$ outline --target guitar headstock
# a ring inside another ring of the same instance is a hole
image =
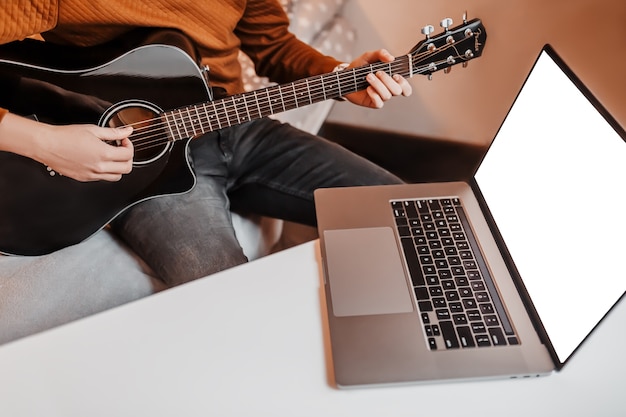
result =
[[[444,29],[442,33],[432,36],[434,28],[431,24],[422,28],[422,32],[427,38],[418,44],[410,51],[411,63],[411,74],[422,74],[431,77],[434,72],[441,70],[449,71],[452,66],[459,64],[466,66],[468,61],[478,57],[482,54],[487,35],[480,19],[466,20],[464,15],[463,24],[451,28],[453,22],[451,18],[444,18],[439,25]]]

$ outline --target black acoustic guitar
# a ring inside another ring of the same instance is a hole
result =
[[[449,20],[442,21],[444,32],[432,37],[432,25],[421,30],[427,36],[407,54],[390,63],[378,63],[312,77],[284,84],[213,100],[203,72],[189,54],[180,48],[165,44],[141,45],[112,57],[109,51],[99,51],[98,47],[67,50],[39,41],[23,41],[0,46],[0,105],[17,114],[36,116],[42,122],[58,124],[88,123],[111,127],[131,125],[135,128],[130,138],[135,148],[134,169],[117,182],[81,182],[59,175],[34,160],[6,152],[0,152],[0,253],[19,255],[41,255],[81,242],[95,233],[126,209],[144,200],[164,195],[188,192],[195,185],[195,177],[187,158],[189,141],[206,133],[358,91],[367,87],[366,74],[379,70],[408,77],[418,74],[428,75],[480,56],[486,40],[486,32],[480,20],[476,19],[451,29]]]

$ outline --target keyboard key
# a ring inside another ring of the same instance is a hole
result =
[[[484,319],[485,323],[488,327],[499,326],[499,324],[500,324],[498,319],[497,316],[493,315],[486,315],[488,316],[484,316]]]
[[[482,347],[492,346],[489,338],[487,335],[479,335],[475,337],[477,345],[477,346]]]
[[[431,338],[433,337],[429,338],[428,339],[429,346],[431,350],[437,350],[437,346],[435,338]]]
[[[489,328],[489,334],[491,338],[491,340],[494,346],[497,346],[506,345],[506,340],[502,331],[500,328]]]
[[[404,209],[408,218],[417,218],[418,214],[415,206],[413,202],[411,201],[405,201],[404,204]]]
[[[419,310],[423,312],[431,311],[435,310],[433,308],[432,302],[430,301],[419,301],[418,304]]]
[[[444,295],[443,294],[443,292],[442,288],[438,286],[433,286],[435,287],[429,287],[429,292],[432,297],[436,297]]]
[[[419,286],[421,287],[415,287],[414,290],[417,300],[426,300],[430,299],[430,294],[427,287],[423,286]]]
[[[462,304],[459,302],[451,302],[453,303],[449,303],[449,308],[452,313],[460,313],[464,311]]]
[[[451,317],[449,310],[445,309],[440,309],[435,311],[438,319],[441,320],[449,320]]]
[[[429,285],[438,285],[439,283],[439,278],[435,275],[430,275],[426,276],[426,283]]]
[[[441,330],[444,340],[447,349],[455,348],[459,348],[459,343],[455,331],[453,323],[450,321],[442,321],[439,323]]]
[[[458,291],[454,290],[452,291],[446,291],[445,294],[446,299],[450,302],[455,301],[459,301],[460,299],[460,297]]]
[[[490,301],[489,297],[487,292],[481,292],[483,291],[475,293],[475,297],[478,302],[486,302]]]
[[[438,297],[437,298],[433,298],[432,301],[435,308],[445,308],[447,307],[447,303],[444,298]]]
[[[456,286],[453,280],[442,280],[441,283],[444,290],[452,290],[456,289]]]
[[[474,339],[469,327],[465,326],[461,326],[456,329],[458,330],[457,331],[459,336],[459,340],[462,347],[466,348],[467,347],[473,347],[475,346]]]
[[[493,314],[494,312],[493,306],[490,304],[481,304],[479,305],[480,311],[484,314]]]
[[[508,337],[507,340],[510,345],[518,345],[519,343],[518,339],[516,337],[512,336],[513,337]]]
[[[476,321],[481,322],[480,324],[482,325],[482,317],[479,311],[477,310],[468,310],[466,313],[469,319],[469,320],[474,322]]]
[[[462,325],[466,325],[468,322],[467,318],[465,314],[454,314],[453,317],[453,321],[457,326]],[[469,326],[468,329],[469,331]]]
[[[478,322],[476,323],[472,323],[471,326],[473,333],[478,334],[486,333],[487,331],[486,327],[482,322]]]
[[[413,285],[425,285],[425,284],[421,270],[412,240],[406,238],[402,238],[401,242],[410,274],[412,279]]]

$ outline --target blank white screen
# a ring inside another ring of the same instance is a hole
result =
[[[557,353],[561,363],[565,361],[626,289],[626,271],[623,260],[626,254],[626,143],[545,52],[543,52],[477,172],[476,179]]]

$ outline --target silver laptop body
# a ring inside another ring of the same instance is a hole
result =
[[[574,351],[626,291],[626,274],[620,269],[619,254],[626,244],[615,236],[626,235],[626,222],[620,212],[626,205],[623,189],[626,179],[626,148],[624,131],[571,73],[549,45],[545,46],[474,177],[470,181],[324,189],[315,192],[335,384],[344,387],[436,381],[543,376],[561,368]],[[608,208],[599,208],[606,201]]]

